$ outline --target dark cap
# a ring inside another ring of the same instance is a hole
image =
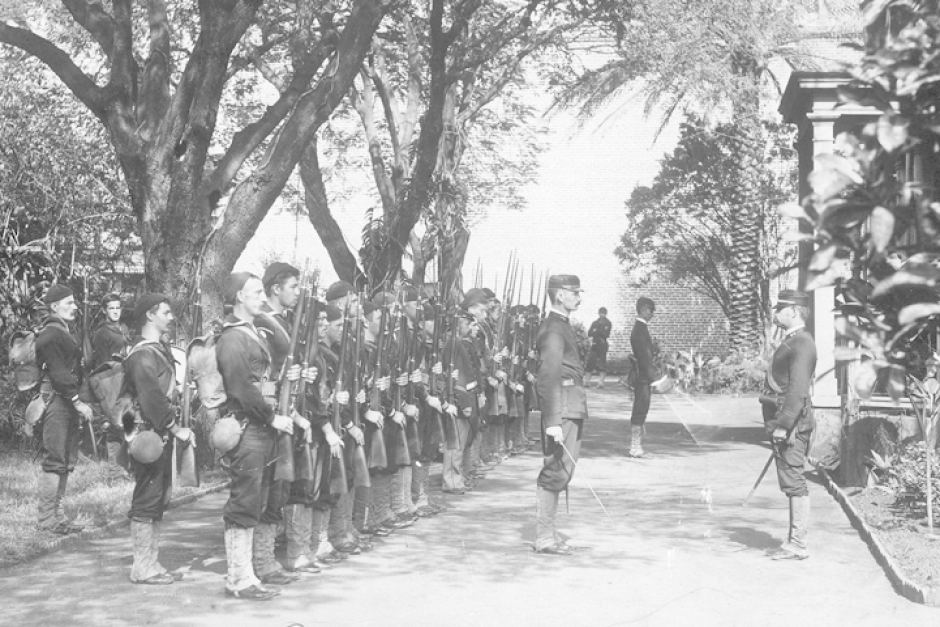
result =
[[[66,285],[60,284],[53,284],[48,289],[44,297],[44,301],[47,306],[74,295],[72,289]]]
[[[289,277],[299,277],[300,271],[295,267],[289,264],[282,262],[274,262],[267,267],[262,278],[263,287],[267,291],[274,285],[279,284]]]
[[[253,278],[259,278],[255,275],[248,272],[233,272],[226,278],[223,294],[224,303],[232,305],[235,303],[237,293],[243,288],[247,281]]]
[[[465,319],[469,321],[474,321],[475,317],[465,309],[462,307],[457,309],[456,313],[456,317]]]
[[[548,282],[548,289],[565,289],[579,292],[583,291],[580,285],[580,279],[575,275],[566,275],[561,274],[557,275],[550,275]]]
[[[115,292],[109,292],[102,297],[100,301],[102,308],[105,308],[108,304],[108,303],[117,301],[120,304],[122,300],[121,295]]]
[[[804,292],[796,290],[782,290],[778,293],[776,306],[784,305],[785,306],[793,305],[805,307],[810,307],[810,295]]]
[[[484,290],[480,288],[472,288],[466,292],[463,300],[460,305],[460,308],[466,310],[473,306],[487,303],[489,299],[486,295]]]
[[[142,325],[145,321],[146,313],[159,304],[165,302],[170,302],[166,295],[156,293],[146,293],[139,298],[135,305],[133,313],[134,320]]]
[[[496,294],[491,289],[485,287],[481,288],[480,288],[482,292],[488,300],[489,299],[494,299],[496,298]]]
[[[328,321],[331,322],[343,318],[343,311],[338,307],[334,305],[327,304],[325,308],[326,316]]]
[[[339,299],[352,293],[356,292],[354,286],[347,282],[341,280],[330,285],[325,292],[325,297],[327,301],[331,301]]]

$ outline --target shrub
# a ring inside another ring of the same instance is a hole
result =
[[[688,393],[739,394],[758,392],[762,389],[766,375],[768,359],[765,354],[755,349],[734,350],[724,359],[717,356],[706,358],[703,353],[680,351],[663,356],[664,369],[676,380],[679,388]]]

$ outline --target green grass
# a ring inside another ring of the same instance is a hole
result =
[[[34,460],[34,453],[8,448],[0,448],[0,567],[16,564],[49,549],[61,536],[38,530],[37,525],[37,512],[38,500],[36,492],[40,469],[39,462]],[[64,504],[66,514],[88,528],[101,528],[113,521],[125,518],[129,508],[134,485],[133,480],[122,478],[105,462],[95,462],[83,457],[69,478]],[[204,487],[224,480],[221,472],[212,472],[202,478]],[[178,488],[173,491],[174,498],[192,494],[198,488]]]

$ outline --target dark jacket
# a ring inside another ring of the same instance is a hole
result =
[[[543,321],[538,332],[537,343],[539,358],[537,374],[537,388],[540,399],[543,423],[546,427],[560,425],[563,419],[587,419],[586,397],[583,387],[584,368],[579,354],[576,334],[572,328],[567,317],[552,310]]]
[[[79,343],[69,330],[66,322],[55,316],[50,316],[36,336],[36,354],[38,367],[44,372],[44,376],[51,384],[53,390],[60,396],[68,400],[77,397],[82,380],[82,370],[81,365],[82,355]]]
[[[175,422],[176,409],[173,403],[176,385],[174,359],[167,345],[157,342],[145,342],[134,347],[124,362],[124,391],[136,400],[143,419],[150,424],[157,433],[161,435]]]
[[[112,359],[116,355],[123,356],[130,343],[130,338],[126,326],[119,322],[106,322],[99,325],[95,330],[91,338],[93,363],[90,365],[92,369],[96,368]]]
[[[267,341],[272,360],[271,369],[272,377],[278,378],[290,347],[290,322],[284,313],[279,314],[275,313],[268,303],[263,303],[262,308],[262,313],[255,317],[254,324],[260,335]]]
[[[817,356],[814,340],[808,331],[801,329],[787,337],[774,352],[767,378],[767,386],[780,397],[773,421],[779,426],[788,429],[793,426],[803,413],[811,399],[811,391]],[[801,425],[800,430],[811,429],[813,424]]]
[[[587,334],[593,341],[593,345],[597,347],[608,348],[608,339],[612,329],[612,325],[609,319],[605,318],[599,318],[591,324]]]
[[[647,324],[640,320],[636,320],[631,335],[631,348],[638,367],[637,381],[641,383],[650,383],[656,379],[656,371],[654,363],[654,356],[653,343],[648,328]]]
[[[271,359],[264,341],[252,324],[230,315],[224,320],[223,329],[215,347],[218,366],[222,378],[230,409],[239,416],[258,424],[272,424],[274,416],[273,407],[265,400],[260,387],[261,382],[269,380]]]

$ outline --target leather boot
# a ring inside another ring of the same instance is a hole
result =
[[[810,502],[808,496],[789,496],[789,531],[787,541],[771,556],[776,560],[802,560],[808,558],[807,541]]]
[[[636,458],[644,457],[645,453],[642,447],[643,430],[643,426],[632,425],[631,430],[631,443],[629,453],[629,457],[638,457]]]
[[[255,528],[253,538],[253,549],[252,560],[255,574],[263,584],[285,585],[293,582],[296,578],[286,573],[276,559],[275,554],[275,541],[277,533],[277,525],[262,523]]]
[[[137,584],[160,585],[166,585],[174,583],[174,577],[158,564],[158,552],[155,545],[159,542],[155,522],[148,520],[136,520],[131,521],[130,529],[133,548],[133,563],[130,575],[130,581]]]
[[[372,489],[372,519],[369,526],[378,527],[394,519],[390,506],[390,497],[392,476],[385,472],[377,474],[374,478]]]
[[[284,513],[287,541],[286,552],[287,566],[288,570],[299,570],[295,565],[300,562],[302,557],[307,557],[310,551],[311,517],[311,509],[301,504],[293,504],[285,507]]]
[[[253,528],[245,528],[230,526],[225,529],[224,537],[227,563],[226,596],[254,600],[266,600],[278,595],[277,591],[264,588],[253,572],[252,564]]]
[[[536,511],[536,536],[534,548],[537,553],[558,554],[568,554],[567,549],[558,545],[556,538],[555,520],[558,506],[559,493],[545,489],[537,486]]]
[[[48,531],[54,531],[58,525],[57,514],[59,507],[58,502],[59,498],[58,494],[59,476],[53,473],[41,472],[38,481],[38,493],[39,497],[38,510],[38,526],[41,530]]]

